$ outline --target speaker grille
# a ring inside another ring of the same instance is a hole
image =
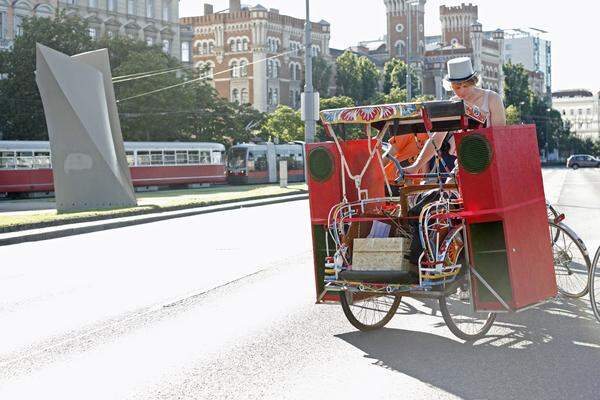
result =
[[[489,142],[486,137],[480,134],[471,134],[463,138],[459,146],[458,153],[458,160],[463,169],[472,174],[478,174],[483,172],[490,166],[492,159],[492,150]]]
[[[318,182],[326,181],[330,178],[332,174],[334,169],[333,158],[329,150],[323,147],[318,147],[313,149],[309,153],[308,162],[309,172],[312,179]]]

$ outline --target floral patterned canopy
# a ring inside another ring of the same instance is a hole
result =
[[[455,105],[458,103],[464,103],[464,114],[474,120],[483,124],[486,120],[486,116],[482,114],[477,106],[472,106],[467,104],[462,101],[453,101],[441,102],[410,103],[401,103],[381,105],[365,106],[346,108],[326,110],[320,112],[321,119],[324,124],[369,124],[384,121],[397,119],[402,120],[421,120],[421,109],[429,105],[433,106],[437,104],[448,104]]]

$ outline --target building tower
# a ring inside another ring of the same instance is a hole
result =
[[[426,0],[384,0],[387,16],[387,45],[389,58],[399,58],[412,65],[416,72],[419,79],[419,87],[421,87],[422,81],[423,60],[425,51],[424,17]],[[411,49],[409,49],[409,40]]]
[[[478,15],[478,6],[470,4],[466,5],[464,3],[459,6],[440,6],[440,17],[442,28],[442,42],[448,45],[461,45],[467,48],[471,48],[471,28],[473,24],[477,23]]]
[[[472,63],[474,70],[481,73],[483,71],[482,58],[483,31],[481,23],[476,22],[471,25],[470,30],[469,40],[471,45],[472,51]]]
[[[502,97],[504,94],[504,75],[502,66],[504,59],[504,51],[505,47],[504,34],[504,30],[498,29],[492,33],[493,42],[494,40],[498,45],[499,50],[500,54],[500,58],[502,62],[499,67],[498,76],[498,92]]]

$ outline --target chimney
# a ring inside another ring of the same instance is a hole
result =
[[[214,13],[214,9],[212,4],[209,4],[205,3],[204,6],[204,15],[210,15]]]
[[[229,12],[231,13],[236,12],[240,12],[241,10],[241,0],[229,0]]]

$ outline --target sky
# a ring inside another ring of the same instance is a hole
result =
[[[600,46],[591,39],[599,28],[600,0],[571,0],[567,2],[546,0],[474,0],[472,4],[478,5],[479,18],[484,30],[489,30],[533,27],[547,31],[544,37],[552,42],[552,90],[583,88],[596,92],[600,90]],[[311,21],[318,21],[324,19],[331,24],[331,47],[342,49],[356,44],[360,41],[382,38],[386,30],[385,8],[383,0],[311,0]],[[253,2],[241,0],[243,4],[260,4],[268,8],[278,8],[282,14],[305,18],[305,0],[257,0]],[[426,4],[425,27],[425,35],[438,35],[442,32],[439,20],[439,5],[460,5],[461,1],[445,0],[428,0]],[[203,3],[212,3],[217,11],[228,8],[228,0],[180,0],[180,17],[199,15],[203,15]]]

